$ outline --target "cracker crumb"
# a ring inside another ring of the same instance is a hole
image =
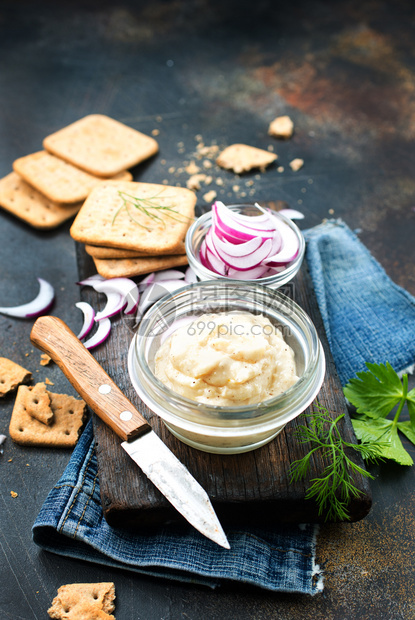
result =
[[[174,166],[170,166],[172,167],[169,167],[168,171],[171,175],[172,174],[175,172],[176,168]]]
[[[234,192],[238,192],[240,190],[240,186],[238,185],[234,185],[232,188]]]
[[[295,159],[291,161],[289,165],[293,171],[297,171],[301,169],[302,168],[304,164],[304,160],[299,158],[295,158]]]
[[[282,166],[280,166],[277,168],[277,172],[281,173],[284,172],[284,167]]]
[[[45,382],[47,385],[54,385],[54,383],[47,378],[46,377]]]
[[[153,129],[151,132],[152,135],[155,136],[159,135],[160,134],[160,130],[158,129]]]
[[[203,195],[204,200],[209,203],[214,201],[217,195],[216,191],[212,190]]]
[[[185,172],[190,175],[192,175],[196,174],[200,172],[200,167],[198,166],[197,165],[193,159],[185,168]]]
[[[205,181],[206,177],[206,174],[200,173],[199,174],[195,174],[193,175],[187,180],[186,185],[188,189],[194,190],[196,191],[200,189],[202,181]]]
[[[15,498],[18,497],[18,493],[14,491],[10,491],[10,493],[11,497]]]
[[[332,209],[329,209],[328,213],[331,215],[335,214],[334,213],[334,209],[330,208]]]
[[[165,159],[161,159],[160,162],[163,166],[164,165],[166,164],[166,160]]]
[[[52,360],[50,356],[48,354],[44,353],[40,355],[40,364],[43,366],[45,366],[49,364]]]
[[[272,136],[281,139],[289,139],[293,134],[294,128],[294,124],[289,116],[285,115],[285,116],[276,117],[269,125],[268,133]]]
[[[205,169],[209,169],[212,168],[213,164],[212,163],[209,159],[205,159],[203,162],[203,166]]]
[[[216,178],[216,184],[219,186],[223,186],[224,184],[224,182],[222,178],[221,177],[217,177],[219,178]]]

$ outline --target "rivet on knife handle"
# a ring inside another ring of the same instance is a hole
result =
[[[61,319],[51,316],[44,316],[37,319],[32,329],[30,338],[34,345],[45,352],[55,361],[84,400],[114,432],[125,441],[129,441],[151,429],[146,421],[119,389],[95,359]]]

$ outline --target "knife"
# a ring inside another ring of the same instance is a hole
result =
[[[121,445],[152,482],[180,513],[202,534],[226,549],[230,548],[228,541],[209,499],[208,495],[185,467],[155,433],[145,419],[134,407],[82,343],[61,319],[51,316],[42,316],[37,319],[33,326],[30,337],[31,341],[35,346],[48,354],[57,364],[77,391],[91,408],[123,441]]]

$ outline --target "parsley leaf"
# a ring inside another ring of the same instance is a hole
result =
[[[353,428],[358,439],[363,442],[371,442],[382,443],[380,450],[382,457],[393,460],[402,465],[413,465],[413,460],[403,446],[398,434],[398,427],[406,423],[400,423],[400,425],[394,425],[393,421],[381,418],[375,419],[364,416],[358,419],[352,419]],[[411,441],[415,440],[415,432],[412,438],[408,437]]]
[[[398,375],[391,365],[387,361],[386,365],[369,363],[365,363],[370,372],[361,372],[357,373],[357,377],[350,380],[343,390],[346,397],[356,408],[358,413],[363,413],[371,418],[386,417],[390,412],[401,400],[403,393],[403,387]]]
[[[369,371],[357,373],[357,378],[352,378],[344,388],[344,393],[349,402],[356,407],[357,414],[353,416],[352,422],[357,438],[363,441],[371,441],[379,444],[381,454],[383,458],[391,459],[402,465],[413,465],[413,460],[403,446],[398,431],[404,434],[408,440],[415,444],[415,388],[408,393],[408,376],[403,374],[402,381],[388,361],[385,365],[381,364],[365,363]],[[409,414],[409,421],[399,422],[400,416],[406,402]],[[387,419],[387,417],[397,405],[393,419]]]

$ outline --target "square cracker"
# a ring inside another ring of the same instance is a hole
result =
[[[27,383],[32,377],[32,373],[13,361],[3,357],[0,357],[0,398],[17,389],[18,386],[23,383]]]
[[[83,425],[86,407],[86,403],[82,400],[74,398],[73,396],[48,392],[50,403],[54,416],[53,422],[49,425],[44,424],[30,415],[25,408],[25,403],[28,396],[29,387],[21,385],[18,390],[10,422],[9,429],[10,436],[16,443],[26,446],[71,448],[76,444]]]
[[[35,228],[44,229],[54,228],[58,226],[75,215],[79,210],[82,203],[78,203],[74,205],[64,206],[51,201],[24,181],[17,173],[13,172],[0,180],[0,206],[22,220]]]
[[[111,613],[115,607],[114,603],[115,595],[115,586],[113,582],[103,582],[99,583],[80,583],[68,584],[61,586],[58,590],[57,596],[52,600],[52,606],[48,609],[48,613],[51,618],[58,620],[115,620],[115,618]]]
[[[262,171],[270,164],[277,159],[277,155],[268,151],[243,144],[234,144],[224,149],[216,160],[216,162],[221,168],[233,170],[237,174],[239,174],[250,171],[251,169],[258,168]]]
[[[53,202],[71,204],[84,201],[90,192],[98,183],[102,182],[102,177],[98,177],[78,168],[56,156],[43,150],[20,158],[14,161],[13,168],[24,180]],[[133,177],[128,171],[123,171],[110,180],[131,181]]]
[[[95,258],[104,259],[138,258],[148,257],[155,256],[149,253],[144,253],[132,250],[126,250],[115,248],[103,247],[97,246],[85,245],[85,251],[91,256]],[[177,249],[174,255],[185,255],[185,246],[184,241]]]
[[[105,278],[124,277],[131,277],[180,266],[188,265],[187,255],[166,255],[167,256],[123,259],[101,259],[93,258],[97,272]]]
[[[93,114],[79,120],[46,137],[43,142],[43,146],[46,150],[94,175],[102,177],[109,177],[134,166],[158,152],[158,143],[152,138],[105,115]]]
[[[193,220],[196,197],[193,192],[185,188],[155,184],[132,182],[107,182],[95,187],[86,200],[71,227],[70,233],[75,240],[86,244],[133,250],[143,253],[158,255],[172,254],[182,248],[186,232]],[[120,191],[142,200],[149,215],[136,208],[130,203],[124,204]]]

